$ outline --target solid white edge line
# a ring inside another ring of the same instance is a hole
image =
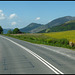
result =
[[[58,53],[65,56],[74,60],[75,60],[75,58],[71,56],[66,54],[67,53],[62,53],[53,49],[46,47],[41,45],[35,44],[25,41],[27,43],[34,45],[39,46],[51,51]]]
[[[0,37],[1,37],[8,40],[13,43],[22,48],[31,54],[38,59],[43,63],[49,68],[57,74],[60,74],[58,73],[63,74],[63,73],[56,68],[44,59],[35,53],[33,52],[29,49],[28,49],[25,47],[9,39],[5,37],[1,36]]]
[[[71,55],[68,55],[64,53],[62,53],[53,49],[45,47],[46,46],[42,46],[38,45],[39,46],[45,48],[45,49],[53,51],[60,54],[68,57],[75,60],[75,58],[70,56]]]
[[[25,41],[27,43],[38,46],[42,47],[48,50],[50,50],[54,52],[58,53],[62,55],[67,56],[67,57],[72,59],[75,60],[75,58],[71,56],[64,53],[62,53],[53,49],[46,47],[41,45],[35,44]],[[22,41],[23,41],[23,40],[22,39]]]
[[[51,51],[58,53],[65,56],[74,60],[75,60],[75,57],[73,57],[65,53],[62,53],[53,49],[46,47],[42,45],[35,44],[25,41],[27,43],[34,45],[39,46]]]

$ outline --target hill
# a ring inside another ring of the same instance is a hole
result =
[[[75,20],[70,20],[72,21],[68,21],[63,24],[62,24],[58,26],[51,27],[42,31],[38,32],[40,33],[53,32],[65,31],[70,30],[75,30]]]
[[[30,24],[29,25],[25,27],[20,29],[20,31],[25,32],[30,32],[31,34],[31,30],[32,30],[38,27],[42,26],[42,24],[32,23]]]
[[[64,16],[66,17],[62,17],[55,19],[48,23],[44,25],[31,30],[31,32],[32,32],[36,33],[49,28],[55,26],[57,26],[71,20],[75,20],[75,17],[69,16]]]
[[[6,34],[7,34],[8,30],[14,30],[12,29],[3,29],[3,33]]]

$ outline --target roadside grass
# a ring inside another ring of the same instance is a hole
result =
[[[75,46],[71,47],[70,45],[69,47],[69,40],[65,38],[55,38],[59,35],[57,34],[55,37],[54,33],[26,33],[24,34],[3,34],[3,35],[11,37],[22,40],[27,41],[33,43],[42,44],[54,46],[66,48],[73,49],[74,51],[75,47]],[[52,34],[52,36],[50,35]],[[54,38],[53,36],[54,34]],[[55,32],[55,34],[56,34],[56,33]]]

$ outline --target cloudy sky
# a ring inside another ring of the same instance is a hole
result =
[[[57,18],[65,16],[75,16],[75,1],[0,1],[0,26],[2,26],[2,28],[15,28],[19,27],[17,28],[22,28],[33,22],[35,23],[46,24],[51,21]]]

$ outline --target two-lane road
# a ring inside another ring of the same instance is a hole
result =
[[[0,36],[0,74],[68,74],[66,73],[70,74],[68,73],[73,74],[75,74],[75,60],[68,57],[59,53],[55,52],[51,50],[49,50],[43,47],[39,46],[35,44],[31,44],[31,43],[16,39],[10,37]]]

